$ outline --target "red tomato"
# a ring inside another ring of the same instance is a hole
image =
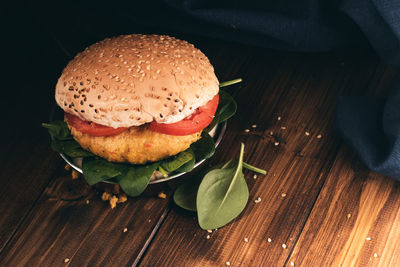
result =
[[[65,113],[65,118],[69,125],[70,125],[79,131],[90,135],[97,136],[109,136],[116,135],[128,129],[128,128],[124,127],[114,128],[106,126],[101,125],[93,122],[85,121],[74,115],[67,113]]]
[[[219,94],[218,94],[203,106],[198,108],[193,114],[176,123],[168,124],[162,123],[158,123],[154,121],[150,123],[149,129],[153,131],[170,135],[182,136],[187,135],[193,134],[200,131],[205,128],[211,123],[213,119],[218,106],[219,98]]]

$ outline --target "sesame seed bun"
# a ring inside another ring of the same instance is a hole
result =
[[[57,83],[55,98],[57,103],[66,112],[76,115],[82,119],[115,128],[122,127],[138,126],[153,121],[161,123],[173,123],[179,121],[193,113],[196,108],[204,105],[218,93],[219,83],[215,75],[214,70],[207,57],[190,43],[168,36],[131,34],[106,39],[90,46],[80,53],[67,65]]]

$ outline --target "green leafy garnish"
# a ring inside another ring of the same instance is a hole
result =
[[[173,157],[169,158],[165,160],[161,163],[162,168],[164,169],[168,172],[172,172],[178,169],[186,163],[192,160],[194,157],[193,153],[192,153],[188,151],[184,151]]]
[[[103,159],[97,158],[84,158],[82,165],[82,169],[85,179],[89,185],[93,185],[99,182],[111,179],[120,175],[124,174],[127,170],[128,166],[127,165],[109,162]]]
[[[192,149],[189,148],[187,151],[187,152],[192,154],[192,159],[174,171],[177,172],[189,172],[193,169],[196,162],[196,157]]]
[[[231,221],[239,215],[245,207],[247,203],[249,194],[247,185],[243,175],[242,168],[245,167],[260,174],[266,174],[266,171],[255,167],[247,163],[243,162],[244,145],[241,144],[239,158],[230,160],[223,164],[219,164],[209,169],[198,178],[203,180],[196,179],[192,179],[178,187],[174,194],[174,202],[181,208],[191,211],[197,211],[199,224],[202,229],[214,229],[225,225]]]
[[[130,167],[128,169],[124,174],[120,175],[116,178],[123,191],[128,195],[134,197],[140,195],[146,188],[149,183],[152,176],[154,172],[159,166],[159,162],[143,165],[138,165]]]
[[[53,139],[62,140],[68,140],[73,139],[69,129],[68,128],[67,124],[63,121],[59,120],[57,120],[50,123],[42,123],[42,125],[43,127],[48,129],[49,134],[51,135]]]
[[[191,145],[191,149],[193,150],[195,157],[197,161],[210,158],[215,152],[215,144],[214,140],[208,133],[203,131],[201,139]]]
[[[237,105],[235,101],[231,95],[225,91],[221,90],[219,92],[220,99],[219,97],[219,102],[218,107],[213,120],[209,126],[204,130],[206,132],[210,132],[215,126],[216,125],[225,121],[230,118],[235,114],[237,109]]]
[[[242,78],[238,78],[236,79],[220,83],[219,86],[220,88],[235,84],[242,82]]]
[[[225,225],[238,216],[246,206],[249,195],[249,191],[242,170],[244,146],[242,142],[239,157],[235,165],[229,164],[222,168],[213,170],[205,175],[199,187],[196,200],[196,204],[199,224],[202,229],[215,229]]]

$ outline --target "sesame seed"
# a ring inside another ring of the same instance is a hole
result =
[[[371,237],[367,237],[366,240],[369,241],[371,240]]]
[[[375,252],[373,256],[375,257],[373,258],[375,258],[379,257],[378,256],[377,252],[376,254]]]
[[[253,179],[256,179],[257,177],[257,175],[255,173],[253,176]]]
[[[230,262],[228,260],[226,263],[227,266],[230,266]]]
[[[266,240],[270,243],[273,241],[271,240],[273,239],[269,238]]]
[[[210,239],[211,237],[212,236],[208,235],[207,234],[206,239]]]
[[[318,137],[316,138],[321,139],[322,137],[322,135],[320,134],[316,136]]]
[[[287,248],[286,244],[282,244],[282,248],[286,249]]]
[[[294,266],[295,265],[293,261],[289,263],[291,264],[289,265]]]
[[[286,127],[284,126],[281,127],[282,130],[286,130]]]
[[[245,129],[244,132],[247,133],[251,131],[249,129]]]
[[[257,203],[261,202],[261,198],[259,197],[253,201],[256,203]]]
[[[279,120],[280,122],[281,118],[280,115],[279,117],[278,115],[277,120]]]
[[[124,233],[128,231],[129,230],[125,227],[123,230]]]
[[[245,237],[244,240],[244,242],[248,243],[247,242],[249,241],[247,237]]]
[[[212,233],[212,230],[207,230],[208,233]]]
[[[347,213],[347,215],[348,220],[351,216],[350,212],[348,215]]]
[[[91,203],[90,202],[87,198],[86,203],[87,204]]]
[[[305,131],[305,135],[308,136],[311,134],[307,131]]]
[[[253,128],[256,128],[257,126],[258,125],[254,124],[250,126]]]
[[[274,142],[274,145],[277,146],[279,145],[279,142]]]
[[[286,197],[287,194],[286,193],[282,193],[281,195],[283,198]]]
[[[69,258],[65,258],[64,261],[64,263],[67,263],[71,260]]]

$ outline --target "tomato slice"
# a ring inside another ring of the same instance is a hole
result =
[[[172,135],[181,136],[193,134],[200,131],[205,128],[211,123],[213,119],[218,106],[219,98],[219,94],[218,94],[203,106],[196,109],[195,113],[189,116],[178,122],[170,124],[158,123],[154,121],[150,123],[149,129],[153,131],[165,134]]]
[[[128,129],[128,128],[124,127],[114,128],[102,125],[96,123],[83,120],[76,116],[68,113],[65,113],[65,118],[69,125],[70,125],[79,131],[90,135],[97,136],[109,136],[116,135]]]

